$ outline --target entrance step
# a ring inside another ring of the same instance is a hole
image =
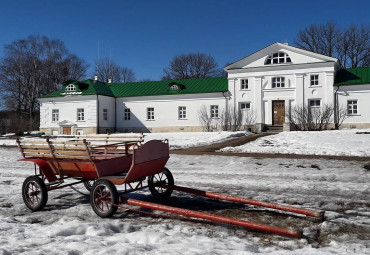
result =
[[[274,133],[278,133],[283,131],[283,125],[265,125],[263,131],[264,132]]]

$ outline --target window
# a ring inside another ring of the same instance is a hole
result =
[[[70,84],[65,88],[65,92],[72,92],[76,91],[76,89],[75,85],[71,84]]]
[[[154,108],[153,107],[149,107],[148,109],[147,107],[147,120],[154,120]]]
[[[241,90],[245,90],[248,89],[248,79],[242,79],[241,82]]]
[[[250,108],[250,103],[248,102],[241,102],[239,106],[240,106],[240,110],[245,111],[245,110],[249,110]]]
[[[170,90],[177,90],[180,88],[176,85],[171,85]]]
[[[272,88],[281,87],[285,87],[285,78],[283,77],[273,77],[272,80]]]
[[[54,122],[59,121],[59,109],[52,109],[52,121]]]
[[[186,107],[184,106],[179,106],[178,109],[178,118],[181,119],[186,119]]]
[[[310,78],[310,82],[311,86],[319,85],[319,75],[311,75]]]
[[[211,118],[219,118],[219,110],[218,105],[212,105],[210,106],[211,114]]]
[[[267,58],[265,63],[266,65],[271,64],[289,63],[291,63],[291,60],[287,53],[281,52],[279,52],[272,55],[271,55]]]
[[[108,120],[108,109],[103,109],[103,120]]]
[[[77,121],[84,121],[85,119],[84,113],[84,109],[82,108],[78,108],[77,111]]]
[[[312,99],[314,100],[309,100],[309,107],[320,107],[321,103],[321,100],[319,99]]]
[[[126,108],[124,111],[124,120],[130,120],[131,119],[131,115],[130,108]]]
[[[353,115],[358,114],[358,104],[357,100],[348,100],[347,103],[347,114],[349,115]]]

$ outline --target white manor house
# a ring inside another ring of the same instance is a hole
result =
[[[370,128],[370,67],[341,69],[337,59],[304,50],[281,43],[275,43],[224,68],[229,77],[163,81],[134,82],[122,83],[105,83],[97,80],[75,81],[66,81],[61,89],[40,98],[40,130],[48,135],[71,134],[91,134],[113,132],[156,132],[203,131],[199,116],[200,109],[206,109],[210,118],[217,120],[224,109],[228,107],[236,107],[244,112],[253,109],[256,125],[260,131],[266,126],[279,126],[289,131],[290,125],[286,112],[294,106],[320,107],[324,105],[334,105],[346,108],[348,117],[341,126],[347,128]]]

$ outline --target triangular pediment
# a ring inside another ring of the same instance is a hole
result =
[[[302,64],[314,63],[327,62],[336,62],[338,59],[304,50],[291,46],[287,44],[277,42],[246,57],[234,63],[229,65],[224,68],[226,71],[236,69],[243,69],[260,67],[273,66],[291,65]]]
[[[76,124],[72,122],[67,120],[64,120],[58,123],[60,127],[61,126],[76,126]]]

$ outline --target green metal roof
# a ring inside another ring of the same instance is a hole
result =
[[[370,84],[370,67],[362,67],[358,68],[352,68],[340,69],[336,74],[334,85],[335,86],[344,86],[355,85]]]
[[[163,95],[186,94],[206,93],[219,92],[223,92],[228,90],[228,83],[226,77],[215,77],[211,78],[191,79],[156,81],[138,82],[116,83],[108,84],[113,93],[116,97],[131,97],[144,96]]]
[[[59,90],[48,94],[40,97],[42,98],[59,97],[65,96],[84,95],[103,95],[107,96],[114,97],[113,93],[112,92],[106,84],[102,82],[93,80],[87,80],[82,82],[69,80],[63,83],[63,87]],[[76,91],[73,92],[65,90],[68,85],[69,85],[71,84],[75,85]]]
[[[219,92],[223,92],[228,90],[228,83],[226,77],[214,77],[212,78],[190,79],[178,80],[156,81],[138,82],[116,83],[107,84],[103,82],[92,80],[87,80],[82,82],[74,81],[67,81],[63,83],[62,89],[43,96],[40,98],[58,97],[80,95],[102,95],[114,97],[131,97],[142,96],[163,95],[186,94],[206,93]],[[71,84],[75,85],[76,91],[66,91],[66,87]]]

